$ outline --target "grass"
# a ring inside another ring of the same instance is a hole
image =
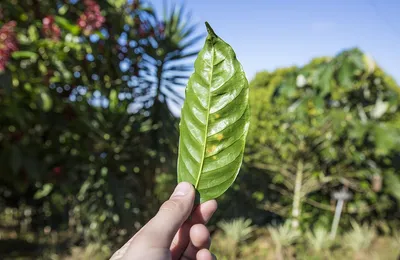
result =
[[[238,244],[235,257],[232,254],[232,247],[226,234],[226,231],[221,230],[213,236],[212,251],[216,254],[218,259],[225,260],[237,259],[264,260],[277,260],[282,259],[295,260],[331,260],[340,259],[369,260],[397,260],[400,255],[400,238],[399,233],[394,232],[393,236],[378,236],[374,228],[370,226],[353,223],[351,230],[343,234],[337,236],[336,240],[329,239],[329,232],[325,227],[320,227],[301,233],[299,231],[291,229],[290,225],[286,222],[283,226],[253,229],[251,238],[247,238],[244,242]],[[225,226],[224,230],[230,230]],[[240,223],[244,223],[242,219]],[[233,225],[237,227],[241,225]]]
[[[322,227],[318,227],[312,230],[301,233],[292,229],[288,223],[277,227],[256,227],[248,220],[242,218],[229,221],[223,221],[218,224],[219,229],[213,234],[211,251],[216,254],[219,260],[232,260],[236,259],[263,260],[291,259],[324,260],[346,259],[367,260],[397,260],[400,255],[400,232],[391,232],[391,236],[379,236],[373,227],[354,223],[351,230],[343,234],[338,234],[336,241],[328,240],[328,231]],[[69,247],[61,242],[75,234],[61,233],[56,236],[51,234],[39,234],[40,240],[35,239],[37,234],[29,233],[22,235],[12,230],[0,228],[0,258],[5,260],[12,259],[22,260],[35,259],[70,260],[75,259],[108,260],[115,248],[95,243]],[[57,237],[57,241],[53,241],[52,237]]]
[[[355,258],[357,259],[361,257],[366,254],[373,241],[376,236],[376,231],[374,228],[367,225],[361,225],[353,221],[351,224],[353,229],[344,235],[343,239],[345,247],[349,248],[353,253]]]

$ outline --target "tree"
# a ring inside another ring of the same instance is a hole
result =
[[[150,217],[157,203],[155,192],[161,192],[155,184],[162,173],[175,176],[177,141],[173,134],[176,130],[176,119],[171,112],[169,101],[180,102],[176,88],[181,86],[189,67],[185,63],[186,58],[196,55],[196,51],[187,52],[198,38],[193,35],[195,26],[183,19],[185,14],[182,9],[174,8],[166,13],[163,19],[157,16],[149,3],[144,1],[102,1],[88,0],[74,1],[52,0],[42,1],[32,0],[0,3],[0,24],[0,46],[0,109],[0,160],[2,164],[0,171],[0,203],[4,206],[16,208],[27,207],[32,210],[31,225],[39,231],[46,225],[58,230],[74,229],[77,237],[84,237],[88,240],[109,240],[113,237],[122,234],[128,235]]]
[[[314,223],[318,220],[329,224],[331,217],[330,193],[343,185],[349,187],[354,194],[354,199],[348,203],[346,213],[361,220],[374,218],[384,220],[389,211],[396,211],[397,205],[392,194],[386,187],[380,189],[376,183],[393,173],[400,140],[399,115],[398,105],[400,92],[397,84],[378,67],[375,62],[356,49],[341,52],[334,58],[323,58],[315,59],[301,68],[280,69],[273,73],[262,72],[251,84],[253,118],[248,145],[246,163],[250,173],[257,174],[268,173],[270,177],[264,181],[263,195],[260,199],[264,208],[275,211],[283,216],[291,219],[294,226],[308,219]],[[268,182],[272,183],[267,190]]]
[[[160,174],[172,173],[176,172],[175,163],[170,163],[176,161],[178,138],[178,119],[171,111],[171,107],[181,107],[183,100],[183,90],[193,68],[192,64],[188,64],[187,60],[198,55],[199,50],[193,50],[193,45],[205,36],[203,35],[196,35],[195,30],[198,25],[189,23],[190,17],[186,12],[183,6],[165,5],[163,10],[164,16],[160,17],[154,14],[149,21],[150,26],[150,30],[153,34],[153,40],[149,41],[150,45],[143,56],[144,80],[142,86],[146,86],[148,90],[148,103],[144,105],[144,115],[151,125],[149,135],[151,138],[149,147],[159,162],[160,163],[153,163],[148,167],[146,175],[149,176],[149,183],[154,184],[154,173]],[[152,192],[148,194],[152,197]]]

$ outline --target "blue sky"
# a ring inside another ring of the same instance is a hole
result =
[[[192,12],[192,22],[199,22],[199,32],[205,32],[204,21],[208,21],[212,26],[218,35],[233,47],[246,72],[248,78],[252,79],[256,72],[263,70],[272,70],[279,67],[305,64],[315,57],[320,56],[332,56],[344,49],[358,47],[363,51],[372,56],[376,61],[382,67],[400,83],[400,0],[307,0],[180,0],[170,1],[166,2],[184,3],[187,10]],[[152,3],[158,10],[162,10],[164,0],[153,0]],[[199,47],[204,44],[201,40]]]

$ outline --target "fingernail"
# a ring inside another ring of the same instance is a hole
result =
[[[186,182],[182,182],[178,184],[173,193],[171,197],[184,196],[189,193],[192,188],[192,185]]]

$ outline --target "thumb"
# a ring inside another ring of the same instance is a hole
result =
[[[163,203],[155,217],[149,221],[135,239],[135,240],[143,242],[149,247],[162,248],[169,248],[176,233],[192,212],[195,196],[195,191],[192,185],[187,182],[182,182],[177,185],[169,200]]]

